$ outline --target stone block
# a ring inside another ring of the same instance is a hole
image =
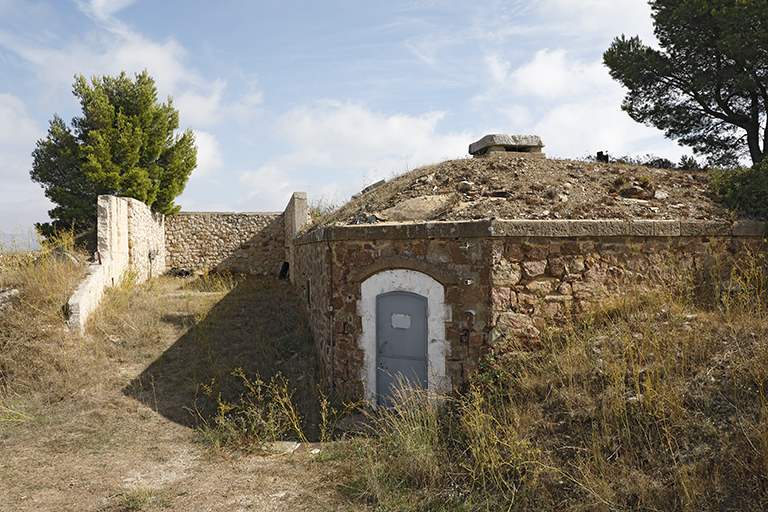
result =
[[[521,237],[540,236],[542,229],[542,221],[514,220],[493,220],[491,230],[492,236],[515,237]]]
[[[511,289],[507,287],[501,287],[497,288],[491,288],[491,302],[493,310],[506,310],[510,308],[511,304]]]
[[[431,262],[442,263],[449,263],[453,261],[453,257],[450,251],[441,243],[437,241],[433,241],[429,243],[427,250],[427,260]]]
[[[568,303],[572,301],[573,297],[569,294],[551,294],[553,295],[548,295],[544,297],[545,302],[549,302]]]
[[[494,286],[505,287],[515,286],[522,278],[522,271],[519,265],[505,260],[500,263],[493,266],[491,273],[492,283]]]
[[[590,298],[599,296],[605,293],[605,286],[600,282],[592,281],[588,282],[582,281],[576,281],[571,283],[573,294],[578,299]]]
[[[765,235],[766,231],[766,223],[762,222],[748,221],[739,221],[733,224],[732,230],[733,236],[759,237]]]
[[[573,220],[569,221],[569,234],[573,237],[592,237],[615,236],[622,236],[627,234],[628,229],[627,222],[623,221],[607,220]]]
[[[553,278],[539,278],[529,283],[525,286],[526,290],[532,293],[535,293],[539,295],[547,295],[553,292],[561,282],[557,279]]]
[[[682,220],[680,223],[681,236],[725,236],[731,234],[731,224],[725,221],[710,221],[688,220]]]
[[[680,221],[662,220],[651,221],[654,223],[654,236],[673,237],[679,237],[681,233]]]
[[[480,220],[478,221],[466,221],[444,222],[427,223],[424,238],[478,238],[492,236],[492,220]]]
[[[527,261],[522,263],[523,272],[526,278],[534,278],[543,275],[545,271],[547,264],[547,260],[541,260],[537,261]]]
[[[561,221],[557,220],[558,221],[541,221],[541,237],[566,237],[570,236],[570,222],[565,220]]]
[[[479,347],[483,345],[485,341],[485,337],[484,333],[476,331],[471,331],[469,334],[469,347]]]
[[[549,274],[554,277],[561,278],[563,275],[568,274],[568,268],[567,264],[564,259],[557,257],[548,259]]]
[[[627,221],[628,233],[631,236],[642,237],[655,236],[655,221],[645,220],[632,220],[634,221]]]
[[[507,330],[515,334],[527,336],[538,337],[540,333],[538,329],[536,329],[530,316],[511,312],[500,314],[496,328],[503,332]]]
[[[483,137],[469,146],[469,153],[473,155],[480,155],[495,146],[501,148],[505,151],[528,152],[539,153],[545,145],[540,137],[535,135],[520,135],[498,134],[491,134]]]

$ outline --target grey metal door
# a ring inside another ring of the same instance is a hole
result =
[[[377,382],[376,386],[378,404],[386,406],[391,405],[393,386],[400,380],[406,379],[411,386],[427,389],[427,298],[414,293],[397,291],[377,295],[376,303]]]

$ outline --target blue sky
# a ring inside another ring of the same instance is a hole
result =
[[[0,0],[0,233],[23,232],[48,219],[49,204],[40,185],[30,182],[31,154],[55,113],[68,122],[81,111],[71,92],[74,76],[133,74],[146,69],[156,82],[161,102],[170,95],[180,114],[181,129],[193,128],[199,149],[198,166],[178,202],[187,211],[281,211],[294,190],[308,191],[311,201],[342,201],[367,184],[422,165],[467,156],[467,145],[488,133],[540,134],[549,157],[572,158],[603,150],[615,155],[652,153],[677,161],[686,151],[657,130],[639,125],[619,109],[624,91],[610,79],[601,57],[614,37],[624,33],[654,43],[649,5],[643,0],[421,0],[374,2],[343,0],[223,0],[219,2],[192,0],[78,0],[34,1]]]

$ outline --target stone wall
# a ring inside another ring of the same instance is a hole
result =
[[[334,297],[342,297],[346,290],[337,288],[336,284],[342,276],[338,265],[334,265],[334,284],[329,279],[329,263],[330,259],[328,248],[322,243],[309,244],[294,246],[291,251],[292,255],[291,279],[304,301],[313,331],[316,347],[324,362],[330,379],[331,362],[330,353],[330,289],[334,285]],[[355,352],[345,345],[345,352],[340,355],[336,353],[334,359],[338,361],[356,360],[356,364],[362,364],[362,354]],[[344,307],[341,300],[333,300],[338,308]]]
[[[334,349],[333,381],[336,388],[360,395],[364,352],[360,345],[362,325],[358,306],[361,299],[361,283],[378,272],[399,268],[420,271],[439,281],[445,288],[445,305],[451,309],[445,331],[449,349],[446,358],[446,372],[454,386],[466,381],[481,356],[502,339],[518,339],[531,344],[545,326],[558,326],[572,312],[588,310],[607,297],[619,295],[626,287],[661,282],[682,271],[694,276],[706,273],[714,258],[733,259],[748,250],[766,252],[762,223],[726,223],[699,221],[482,221],[331,227],[314,231],[295,240],[295,281],[307,303],[316,343],[328,362],[332,337]],[[333,308],[333,329],[331,333],[331,304]]]
[[[135,199],[103,195],[98,197],[97,208],[97,241],[98,247],[96,261],[89,266],[86,277],[80,284],[67,304],[69,327],[84,330],[88,317],[98,307],[105,288],[119,284],[126,272],[134,272],[139,283],[164,271],[164,220],[162,215],[153,212],[143,203]]]
[[[135,272],[139,282],[161,275],[165,270],[166,253],[165,240],[165,216],[153,211],[142,202],[132,198],[124,198],[128,205],[127,219],[128,223],[128,253],[131,271]]]
[[[205,270],[239,272],[255,274],[277,274],[286,258],[283,214],[278,212],[270,213],[231,213],[201,212],[183,213],[166,217],[166,236],[165,241],[166,253],[165,264],[167,268],[180,268],[192,270]]]

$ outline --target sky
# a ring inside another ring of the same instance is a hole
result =
[[[662,131],[633,122],[620,107],[625,91],[611,79],[601,57],[614,37],[639,35],[646,44],[655,45],[649,7],[645,0],[389,0],[380,3],[354,0],[221,0],[64,0],[36,1],[0,0],[0,233],[28,233],[36,222],[46,222],[52,205],[29,175],[36,141],[44,138],[55,113],[68,123],[82,112],[72,90],[75,74],[90,77],[147,72],[154,78],[161,103],[171,98],[180,115],[180,130],[193,129],[198,147],[198,164],[177,203],[186,211],[283,211],[293,191],[307,191],[311,203],[341,203],[365,186],[424,165],[468,156],[468,145],[489,133],[541,135],[548,158],[577,158],[607,150],[612,156],[654,154],[675,161],[690,151],[663,137]]]

